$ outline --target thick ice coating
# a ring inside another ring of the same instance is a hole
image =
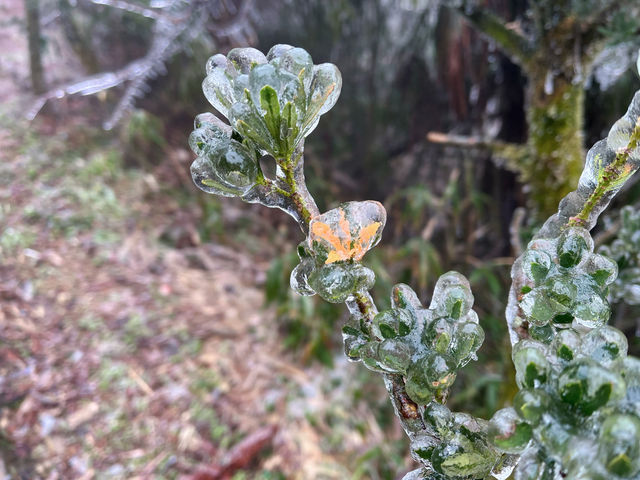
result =
[[[277,158],[290,157],[297,147],[316,127],[320,116],[330,110],[336,102],[341,89],[341,74],[333,64],[314,65],[310,55],[305,50],[285,45],[276,45],[265,55],[253,48],[235,48],[225,57],[219,54],[211,57],[207,63],[207,76],[203,83],[203,90],[208,100],[220,114],[227,118],[233,128],[263,154],[269,154]]]
[[[515,396],[513,408],[499,411],[491,421],[489,430],[492,443],[503,452],[521,455],[514,473],[515,480],[536,479],[639,479],[640,469],[636,454],[640,441],[640,360],[627,356],[627,340],[622,332],[606,324],[610,315],[608,300],[609,289],[617,290],[618,266],[630,262],[628,273],[633,276],[636,263],[631,252],[639,241],[634,233],[640,230],[640,216],[628,208],[622,211],[623,229],[620,240],[596,253],[589,233],[600,213],[640,164],[640,156],[636,143],[636,123],[640,114],[640,92],[636,94],[625,116],[613,126],[607,138],[595,144],[589,152],[577,190],[569,194],[560,204],[558,213],[549,219],[512,268],[512,286],[506,315],[510,329],[517,383],[521,391]],[[632,281],[628,295],[632,304],[634,300]],[[570,222],[584,227],[567,227]]]
[[[314,253],[319,262],[327,264],[338,262],[361,260],[365,253],[376,245],[380,241],[383,228],[386,222],[386,212],[381,203],[374,201],[364,201],[360,202],[348,202],[310,220],[309,247]]]

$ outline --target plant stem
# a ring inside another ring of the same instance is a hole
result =
[[[300,184],[295,180],[292,170],[285,170],[286,180],[290,187],[290,197],[304,222],[308,225],[312,218],[318,215],[319,211],[315,202],[308,191],[304,183]]]
[[[303,147],[301,146],[288,158],[276,159],[278,166],[282,169],[284,176],[284,181],[289,188],[288,195],[298,213],[301,220],[305,225],[301,225],[305,232],[311,219],[320,213],[315,201],[308,190],[304,179],[303,164],[302,160],[303,154]]]
[[[414,401],[410,399],[405,390],[404,380],[400,374],[383,374],[386,387],[395,411],[405,431],[415,433],[417,429],[423,429],[424,425],[420,417],[418,406]],[[354,294],[354,301],[346,303],[351,313],[357,313],[363,316],[367,325],[371,324],[373,319],[378,311],[373,299],[369,292],[358,292]]]
[[[638,168],[629,163],[629,158],[633,150],[637,148],[640,141],[640,117],[639,117],[632,132],[628,143],[626,147],[619,150],[616,154],[614,161],[603,169],[599,174],[598,182],[595,188],[586,201],[581,210],[576,216],[570,218],[567,224],[570,227],[574,226],[583,227],[587,225],[590,214],[608,192],[620,185]]]
[[[289,188],[289,197],[297,211],[303,231],[307,231],[311,219],[319,214],[317,206],[306,186],[302,169],[302,149],[289,159],[278,159],[277,163],[284,175],[284,180]],[[406,433],[414,433],[425,428],[421,418],[418,405],[410,399],[405,390],[404,380],[401,375],[393,374],[383,374],[385,385],[396,413]],[[347,306],[352,313],[361,315],[369,325],[378,312],[374,301],[369,292],[358,292],[353,295],[353,299],[347,300]]]

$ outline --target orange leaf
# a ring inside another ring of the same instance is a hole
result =
[[[324,264],[328,264],[333,263],[338,261],[342,261],[349,260],[350,258],[350,253],[345,251],[341,251],[334,250],[330,251]]]
[[[381,224],[380,222],[374,222],[369,225],[361,229],[359,236],[359,241],[363,249],[368,249],[371,244],[373,239],[377,233]]]
[[[345,211],[340,208],[339,213],[338,225],[332,224],[332,226],[324,222],[314,221],[311,228],[312,235],[327,242],[333,249],[329,251],[325,263],[328,264],[340,261],[345,261],[353,259],[359,261],[370,248],[374,238],[381,226],[381,222],[373,222],[361,229],[357,238],[353,239],[349,222],[346,218]]]
[[[345,241],[343,245],[347,246],[347,248],[350,246],[352,238],[351,239],[350,225],[345,216],[344,210],[340,209],[339,214],[340,212],[339,226],[343,233],[345,238]]]
[[[335,248],[331,251],[325,263],[332,263],[336,261],[347,260],[351,257],[349,249],[344,246],[338,236],[331,230],[330,226],[322,222],[314,222],[312,226],[312,234],[324,240]]]

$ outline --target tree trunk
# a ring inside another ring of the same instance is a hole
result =
[[[33,91],[38,94],[43,93],[46,89],[41,53],[41,46],[42,42],[40,28],[39,0],[25,0],[25,7],[29,52],[31,81]]]
[[[526,91],[528,135],[527,144],[528,153],[522,179],[530,186],[530,198],[538,218],[546,218],[556,211],[559,201],[567,194],[575,188],[583,168],[584,160],[583,130],[584,120],[584,83],[571,78],[552,78],[547,70],[542,68],[539,74],[530,72]]]
[[[560,200],[576,187],[583,168],[585,155],[583,134],[584,126],[584,108],[585,84],[593,56],[600,46],[593,42],[585,44],[586,40],[581,36],[580,25],[573,16],[567,18],[545,31],[525,68],[528,79],[526,91],[526,109],[528,129],[527,149],[529,154],[526,167],[525,180],[530,186],[530,198],[538,218],[543,219],[556,212]]]
[[[91,46],[90,38],[78,27],[72,15],[72,6],[68,0],[59,0],[58,4],[59,6],[61,23],[67,40],[88,74],[94,74],[100,71],[99,63]]]

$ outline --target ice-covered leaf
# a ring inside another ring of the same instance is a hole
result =
[[[258,164],[254,153],[244,145],[228,137],[219,129],[202,127],[193,132],[189,140],[193,150],[200,155],[193,163],[191,167],[191,172],[194,183],[205,192],[226,196],[244,196],[255,184],[258,177]]]
[[[604,422],[600,432],[598,453],[601,460],[609,473],[622,478],[631,478],[637,476],[640,471],[640,420],[636,415],[622,414],[617,414],[607,418]]]
[[[319,261],[326,264],[349,261],[360,261],[365,253],[379,242],[386,220],[386,213],[384,207],[378,202],[370,201],[362,202],[349,202],[314,218],[310,221],[309,236],[309,245]]]
[[[516,371],[516,382],[520,388],[536,388],[547,382],[550,366],[547,357],[547,351],[546,346],[538,342],[524,340],[514,346],[514,350],[512,355]]]
[[[480,442],[475,442],[468,438],[463,433],[457,433],[454,437],[442,443],[435,448],[431,457],[433,466],[436,471],[448,476],[444,478],[485,478],[490,472],[498,457],[498,455]]]
[[[471,360],[477,358],[475,354],[484,341],[485,337],[484,330],[476,323],[470,322],[456,323],[451,350],[451,354],[456,361],[459,367],[463,366]]]
[[[582,341],[582,352],[595,360],[600,364],[606,366],[612,366],[613,362],[626,357],[628,349],[628,342],[626,336],[619,330],[610,326],[604,326],[595,329],[588,333]]]
[[[457,272],[451,271],[441,276],[436,283],[430,308],[436,311],[438,314],[448,316],[454,319],[457,319],[467,314],[473,305],[474,300],[468,280],[464,276]]]
[[[551,400],[547,392],[541,389],[522,389],[515,396],[513,403],[515,411],[520,417],[531,425],[535,426],[540,422],[543,416],[548,410]]]
[[[582,339],[579,333],[572,329],[568,329],[560,331],[556,334],[551,343],[551,350],[556,356],[556,357],[562,361],[568,362],[574,360],[580,352],[582,344]]]
[[[314,290],[309,285],[309,277],[315,268],[315,261],[312,259],[302,259],[300,263],[293,270],[290,277],[290,286],[297,294],[305,296],[310,296],[315,294]]]
[[[249,73],[255,66],[267,63],[267,60],[264,54],[255,48],[246,47],[244,48],[233,48],[227,55],[228,62],[231,62],[237,71],[243,74]]]
[[[241,188],[230,186],[220,178],[211,159],[204,157],[199,157],[191,164],[191,172],[192,178],[196,186],[205,192],[226,197],[240,196],[244,194],[245,190]]]
[[[392,309],[378,313],[374,318],[372,324],[372,334],[378,338],[393,338],[405,336],[409,334],[413,328],[415,321],[410,312],[404,309]]]
[[[313,74],[314,66],[310,54],[303,49],[286,45],[276,45],[271,49],[267,55],[267,59],[272,63],[281,69],[294,75],[299,78],[306,91],[309,90]]]
[[[320,116],[325,113],[336,103],[341,87],[341,77],[337,68],[330,64],[313,65],[311,57],[305,50],[285,45],[275,45],[266,57],[256,49],[250,48],[232,49],[226,57],[219,54],[211,57],[207,63],[207,76],[203,83],[203,90],[210,103],[223,115],[228,118],[233,128],[250,140],[257,149],[278,159],[289,159],[295,150],[317,125]]]
[[[529,443],[532,437],[532,429],[530,425],[519,417],[513,408],[505,408],[496,412],[489,423],[488,436],[489,441],[503,452],[510,453],[519,453],[523,451]]]
[[[388,372],[393,373],[405,373],[411,361],[411,351],[409,346],[401,340],[390,339],[386,339],[378,343],[377,354],[376,358],[379,367]]]
[[[333,303],[342,303],[349,297],[355,293],[367,291],[372,288],[375,281],[375,277],[373,271],[359,264],[327,264],[314,269],[310,274],[308,278],[308,283],[311,288],[326,301]]]
[[[608,370],[593,360],[580,359],[566,367],[558,377],[558,388],[559,396],[567,405],[569,409],[585,416],[590,415],[599,408],[611,401],[625,396],[626,384],[620,375]]]
[[[204,95],[214,108],[224,116],[228,118],[229,114],[229,110],[236,101],[236,97],[233,84],[235,77],[237,74],[235,69],[222,54],[216,54],[207,61],[206,67],[207,75],[204,80],[202,86]]]

